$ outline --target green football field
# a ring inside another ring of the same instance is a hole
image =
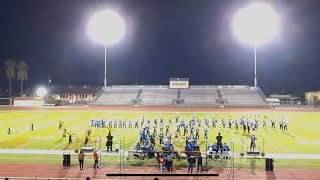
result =
[[[125,118],[128,122],[131,118],[134,124],[134,119],[139,119],[139,127],[141,117],[145,116],[145,121],[150,118],[152,125],[154,117],[159,119],[162,115],[164,119],[164,126],[168,124],[168,119],[172,118],[173,124],[171,128],[172,135],[176,129],[174,117],[176,113],[158,113],[114,112],[92,111],[0,111],[0,130],[1,128],[0,145],[0,149],[29,149],[62,150],[73,150],[78,149],[83,146],[85,134],[86,130],[90,128],[92,132],[90,140],[92,146],[100,147],[99,143],[95,143],[95,139],[102,138],[101,148],[105,148],[106,136],[108,132],[108,128],[91,128],[90,125],[90,119],[95,118],[103,118],[108,122],[109,119],[118,120]],[[266,153],[316,154],[320,154],[320,130],[320,113],[293,112],[277,112],[273,113],[267,112],[252,112],[252,114],[258,114],[260,118],[259,127],[255,133],[258,140],[257,143],[258,148],[262,151],[263,145],[263,140],[265,141],[264,146]],[[221,117],[234,119],[236,117],[240,118],[243,115],[247,116],[248,113],[230,112],[224,113],[214,112],[195,114],[202,119],[202,126],[200,129],[200,138],[199,143],[201,151],[205,151],[205,142],[203,136],[204,117],[209,117],[211,126],[211,118],[213,113],[218,119],[217,128],[209,127],[209,135],[208,144],[214,143],[217,133],[220,132],[223,136],[223,140],[228,143],[234,141],[234,151],[240,153],[242,150],[242,141],[244,141],[243,148],[246,149],[249,145],[250,137],[251,133],[243,132],[242,127],[237,131],[234,126],[230,129],[221,127]],[[117,144],[120,140],[124,140],[124,150],[132,149],[139,138],[139,129],[133,128],[128,128],[127,122],[127,128],[123,129],[117,128],[111,130],[112,134],[115,138],[114,144]],[[288,116],[289,119],[288,132],[283,132],[279,130],[278,119],[283,116]],[[67,137],[63,139],[63,129],[58,130],[59,120],[64,121],[64,126],[68,133],[73,133],[73,143],[69,145]],[[174,141],[174,146],[176,150],[183,150],[185,143],[185,136],[180,136],[178,142]],[[271,116],[276,115],[276,129],[271,129]],[[179,116],[187,120],[195,113],[180,113]],[[263,116],[267,116],[267,128],[262,128],[262,120]],[[29,131],[31,124],[34,124],[34,132]],[[7,134],[7,128],[11,128],[11,135]],[[158,133],[160,127],[158,124]]]
[[[106,136],[108,132],[108,128],[91,128],[90,126],[90,119],[97,118],[104,118],[108,124],[109,119],[116,120],[121,120],[124,118],[128,121],[133,120],[133,128],[119,129],[111,129],[112,134],[115,138],[114,145],[124,142],[124,150],[132,150],[139,139],[139,129],[134,128],[134,120],[138,119],[140,128],[140,120],[144,115],[145,121],[150,118],[152,124],[154,118],[158,118],[158,125],[161,115],[164,119],[164,126],[168,125],[168,119],[172,118],[173,124],[171,128],[172,135],[176,131],[175,117],[176,113],[154,113],[144,112],[98,111],[63,110],[41,111],[19,111],[0,111],[0,149],[20,149],[43,150],[73,150],[80,149],[83,145],[86,131],[90,128],[92,132],[89,145],[100,149],[105,149]],[[300,154],[309,154],[320,155],[320,113],[310,112],[279,112],[261,111],[259,112],[251,112],[250,114],[258,114],[260,118],[259,127],[255,134],[257,138],[257,147],[260,151],[269,154],[290,154],[293,156]],[[244,132],[241,126],[237,132],[234,126],[230,129],[221,127],[221,116],[226,119],[245,116],[249,113],[233,112],[204,112],[195,114],[202,119],[202,127],[200,127],[200,140],[198,141],[201,151],[205,151],[205,143],[203,134],[204,118],[207,117],[210,121],[208,145],[214,143],[216,135],[220,132],[223,136],[223,141],[227,143],[232,147],[232,142],[234,142],[234,153],[240,153],[246,150],[250,145],[250,139],[251,133]],[[287,115],[289,119],[288,132],[283,132],[279,130],[279,118]],[[59,121],[63,121],[68,133],[72,133],[73,143],[68,145],[68,137],[63,138],[63,129],[58,129]],[[175,150],[183,150],[185,145],[185,136],[180,136],[178,141],[174,141]],[[179,113],[180,119],[182,117],[188,121],[195,113]],[[212,128],[212,124],[211,120],[213,113],[218,119],[217,128]],[[271,129],[271,116],[276,115],[276,129]],[[262,120],[265,115],[267,118],[267,128],[262,128]],[[30,124],[34,124],[34,131],[30,131]],[[11,134],[6,134],[9,127],[11,130]],[[102,143],[96,140],[102,137]],[[156,139],[156,145],[160,141]]]

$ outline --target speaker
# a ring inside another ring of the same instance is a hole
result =
[[[70,154],[63,154],[63,167],[69,167],[71,163],[70,162],[70,156],[71,158]]]
[[[273,165],[274,160],[271,158],[266,158],[266,171],[273,171],[274,167],[273,169],[274,166]]]

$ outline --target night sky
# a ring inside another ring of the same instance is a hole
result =
[[[104,48],[89,39],[86,33],[86,26],[91,16],[99,9],[111,9],[116,11],[124,18],[126,25],[126,35],[122,40],[108,49],[108,72],[111,85],[126,84],[168,84],[169,77],[189,77],[191,84],[234,85],[253,85],[254,71],[253,50],[250,46],[240,43],[232,32],[231,25],[232,17],[235,11],[250,1],[200,0],[116,0],[111,1],[91,0],[0,0],[0,63],[2,68],[5,60],[10,59],[26,61],[30,65],[29,78],[25,86],[30,87],[48,82],[48,77],[52,76],[53,84],[103,85],[104,63]],[[288,92],[294,92],[298,89],[309,90],[320,90],[319,79],[320,55],[320,10],[320,1],[282,0],[270,1],[281,17],[281,32],[275,40],[257,48],[258,85],[268,94],[274,91],[279,92],[284,89]],[[1,90],[8,89],[8,82],[1,71]],[[16,83],[16,90],[20,84]]]

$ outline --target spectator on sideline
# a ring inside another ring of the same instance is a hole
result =
[[[98,155],[96,149],[93,153],[94,163],[94,170],[99,169],[98,160],[99,160]]]
[[[167,170],[172,172],[173,168],[172,166],[173,164],[173,155],[171,152],[169,155],[168,154],[166,159],[167,161]]]
[[[199,168],[201,168],[200,171],[203,172],[202,160],[202,156],[200,152],[198,155],[197,171],[197,174],[199,172]]]
[[[78,158],[79,162],[80,170],[83,170],[84,156],[85,156],[83,152],[82,153],[81,149],[78,155]]]
[[[155,155],[155,149],[152,144],[151,144],[148,149],[148,154],[150,159],[151,158],[155,157],[154,153]]]
[[[193,155],[189,155],[188,158],[188,173],[191,172],[192,173],[193,172],[193,168],[195,164],[196,161]]]
[[[161,154],[158,161],[159,161],[160,169],[161,173],[163,170],[163,168],[166,162],[166,161],[165,157]]]

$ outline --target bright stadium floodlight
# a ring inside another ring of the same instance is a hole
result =
[[[256,88],[257,86],[256,60],[256,47],[265,43],[272,40],[278,33],[280,28],[280,23],[279,18],[277,14],[273,8],[268,4],[264,2],[255,2],[239,10],[235,15],[232,23],[232,27],[234,34],[240,41],[255,47],[254,48],[255,74],[254,85]]]
[[[105,89],[107,85],[106,58],[107,45],[111,45],[114,44],[120,40],[124,36],[125,32],[125,24],[123,20],[116,12],[109,10],[104,10],[96,13],[93,16],[90,20],[87,27],[87,34],[91,39],[100,44],[104,45],[105,49],[105,65],[104,84]]]
[[[39,87],[36,91],[36,95],[39,97],[45,97],[47,93],[47,89],[43,87]]]

